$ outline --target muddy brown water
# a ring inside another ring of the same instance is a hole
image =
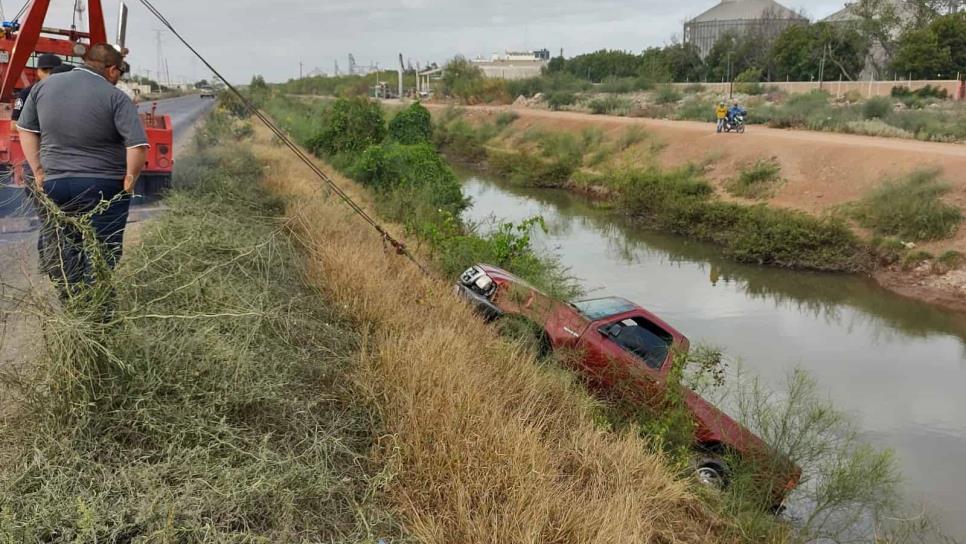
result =
[[[863,277],[793,271],[739,264],[724,257],[715,247],[634,227],[615,215],[565,191],[519,188],[479,174],[462,171],[464,193],[474,200],[465,217],[486,223],[494,219],[519,221],[539,214],[545,219],[549,233],[535,237],[538,247],[556,254],[593,296],[617,295],[631,299],[659,314],[693,341],[720,347],[777,386],[796,365],[809,370],[836,403],[857,419],[868,442],[896,451],[909,497],[941,515],[945,530],[960,541],[966,538],[966,317],[892,294]]]

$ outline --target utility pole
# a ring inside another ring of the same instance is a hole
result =
[[[300,59],[299,64],[299,78],[300,80],[303,79],[303,63]]]
[[[156,72],[158,80],[159,86],[160,86],[164,70],[162,48],[162,34],[163,30],[155,30],[156,38]]]
[[[824,72],[825,67],[827,50],[829,49],[829,45],[825,43],[825,47],[823,47],[823,52],[820,63],[819,72],[819,90],[823,90]]]
[[[733,98],[733,92],[734,88],[732,74],[732,59],[733,51],[728,51],[728,59],[727,68],[729,87],[729,100]]]

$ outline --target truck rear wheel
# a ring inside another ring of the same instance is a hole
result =
[[[717,456],[709,456],[705,455],[696,457],[693,464],[695,477],[700,484],[715,489],[722,490],[727,488],[729,481],[729,470],[727,462],[723,459]]]

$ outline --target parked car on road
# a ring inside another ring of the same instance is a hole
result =
[[[622,298],[613,297],[567,303],[556,300],[499,267],[480,264],[462,273],[456,287],[457,294],[471,303],[489,321],[509,315],[523,317],[541,330],[540,346],[545,352],[570,349],[579,355],[576,369],[593,389],[612,397],[616,390],[624,399],[659,410],[666,395],[668,375],[677,356],[688,353],[690,343],[685,336],[657,316],[638,305]],[[797,485],[802,472],[795,464],[773,450],[757,436],[696,393],[682,386],[684,404],[694,422],[694,469],[696,478],[703,484],[721,488],[727,487],[736,461],[754,466],[755,481],[767,494],[772,508],[780,509],[788,493]]]

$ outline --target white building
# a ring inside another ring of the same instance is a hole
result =
[[[506,51],[501,54],[493,54],[490,59],[478,58],[471,61],[482,70],[484,75],[489,78],[510,80],[525,79],[540,76],[544,67],[549,63],[550,57],[549,51],[545,49],[531,52],[520,52]]]

